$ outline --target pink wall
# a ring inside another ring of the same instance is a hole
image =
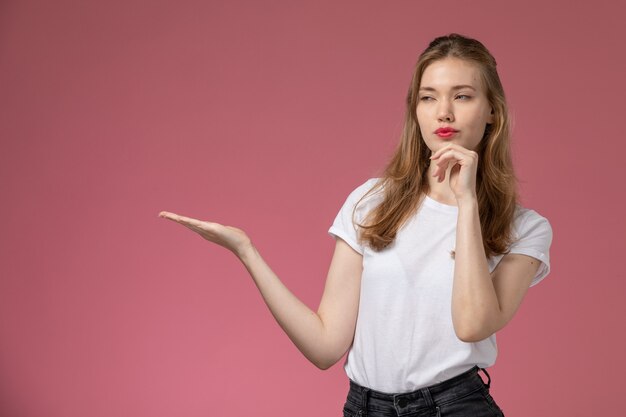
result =
[[[554,230],[551,276],[530,291],[516,318],[499,335],[500,357],[491,371],[495,386],[492,392],[509,416],[557,417],[615,415],[623,389],[625,292],[624,147],[624,12],[612,0],[588,2],[412,1],[295,2],[291,1],[177,2],[132,0],[89,2],[2,1],[0,10],[0,416],[17,417],[315,416],[339,415],[348,384],[340,365],[322,373],[306,361],[276,325],[244,270],[229,253],[156,216],[161,209],[237,225],[248,231],[270,264],[292,290],[313,308],[319,301],[334,241],[325,233],[349,191],[381,170],[398,138],[409,77],[417,56],[435,36],[455,31],[481,39],[496,56],[515,120],[516,166],[524,202],[550,219]]]

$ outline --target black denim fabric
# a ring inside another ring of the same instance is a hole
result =
[[[369,389],[350,381],[350,388],[343,411],[344,417],[435,417],[504,417],[503,413],[489,393],[491,378],[485,369],[474,366],[473,368],[448,380],[413,392],[400,394],[388,394]],[[488,379],[486,384],[478,374],[479,370],[483,371]]]

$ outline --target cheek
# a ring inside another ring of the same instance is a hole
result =
[[[426,120],[424,117],[418,114],[417,117],[417,122],[418,126],[417,126],[419,130],[422,134],[422,137],[424,132],[426,127],[427,127]]]
[[[478,133],[482,133],[485,129],[487,124],[489,121],[489,115],[483,112],[475,112],[473,118],[475,122],[472,127],[472,129]]]
[[[419,126],[423,126],[427,119],[424,113],[424,112],[423,108],[422,110],[417,109],[419,110],[416,110],[416,116]]]
[[[492,110],[490,106],[486,106],[482,109],[481,113],[482,119],[484,124],[491,123],[493,122],[493,116],[491,112]]]

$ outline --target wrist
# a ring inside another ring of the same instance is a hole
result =
[[[236,250],[235,254],[240,260],[244,265],[248,265],[255,256],[258,256],[258,252],[250,240]]]
[[[477,194],[471,194],[466,196],[465,196],[458,198],[457,199],[457,203],[460,210],[461,208],[462,207],[469,207],[478,206],[478,199],[476,195]]]

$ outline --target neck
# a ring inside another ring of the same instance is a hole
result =
[[[452,165],[447,168],[444,180],[440,183],[431,175],[435,172],[436,166],[433,162],[428,169],[429,197],[443,204],[457,206],[456,198],[449,185],[450,172]]]

